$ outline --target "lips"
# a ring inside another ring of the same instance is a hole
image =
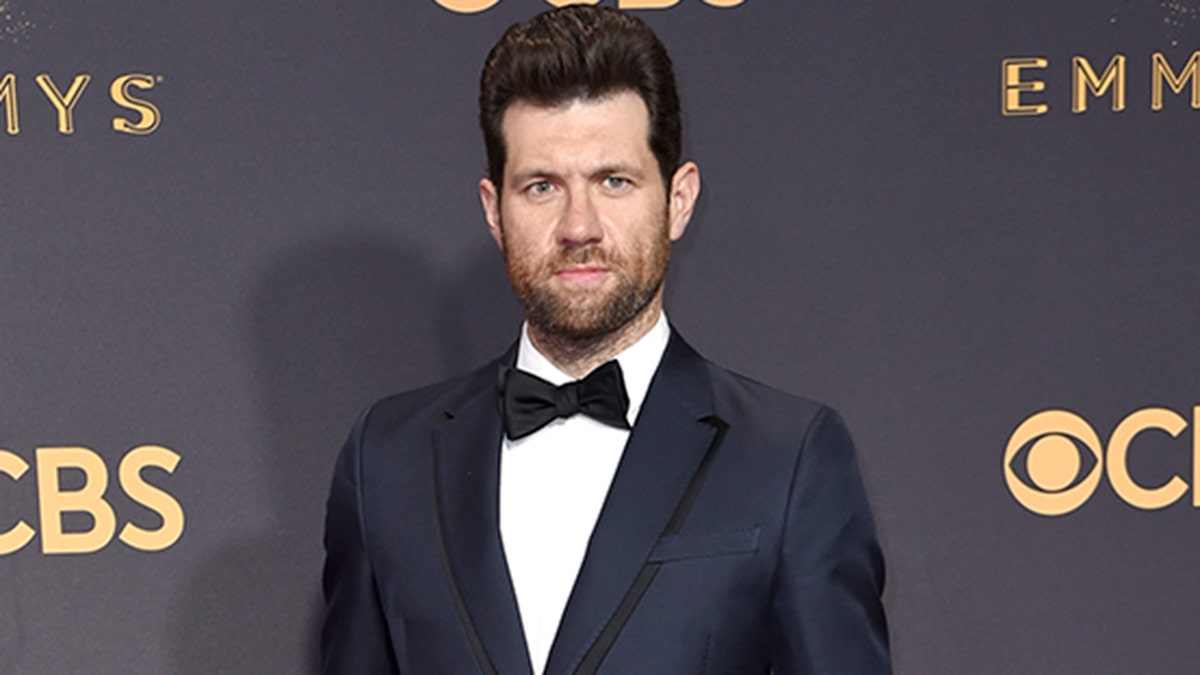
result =
[[[567,283],[576,283],[583,284],[595,282],[605,277],[608,273],[608,268],[600,265],[569,265],[559,268],[555,273],[555,277]]]

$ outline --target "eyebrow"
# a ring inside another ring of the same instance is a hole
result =
[[[602,166],[592,173],[592,177],[599,176],[605,176],[615,174],[625,174],[630,176],[639,181],[645,179],[645,174],[639,169],[631,165],[623,163],[616,163]]]
[[[555,172],[548,171],[535,168],[518,172],[513,175],[509,180],[514,184],[523,183],[536,177],[549,178],[553,178],[559,175]]]
[[[645,180],[645,173],[631,164],[617,162],[602,165],[590,172],[588,177],[592,178],[617,174],[626,174],[638,181]],[[510,179],[515,184],[523,183],[534,178],[561,178],[561,173],[554,171],[537,168],[533,168],[516,172]]]

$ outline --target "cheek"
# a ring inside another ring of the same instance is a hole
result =
[[[530,240],[526,234],[519,230],[509,229],[504,232],[502,247],[506,256],[524,261],[528,261],[538,256],[541,249],[535,242]]]
[[[535,239],[530,237],[528,231],[523,228],[510,226],[511,221],[505,221],[500,238],[501,242],[500,247],[508,265],[524,268],[531,268],[536,267],[541,263],[537,262],[545,257],[545,247]]]
[[[523,208],[513,208],[506,203],[506,208],[502,209],[500,220],[503,239],[508,246],[518,246],[525,250],[536,250],[554,244],[554,231],[552,214],[539,209]]]
[[[665,212],[657,210],[643,212],[635,232],[626,238],[626,247],[630,252],[642,255],[646,255],[664,246],[668,246],[670,241],[670,226]]]

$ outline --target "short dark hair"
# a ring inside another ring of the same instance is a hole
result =
[[[502,129],[503,116],[511,103],[519,99],[540,106],[554,106],[578,99],[593,100],[624,91],[638,93],[649,111],[650,125],[648,141],[668,190],[672,175],[680,163],[682,128],[679,99],[670,58],[663,44],[646,23],[614,8],[571,5],[543,12],[527,22],[511,26],[491,50],[482,71],[480,93],[480,120],[487,152],[489,177],[499,188],[507,158]]]

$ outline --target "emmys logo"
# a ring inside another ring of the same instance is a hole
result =
[[[148,552],[161,551],[173,545],[181,537],[184,526],[184,513],[178,501],[163,489],[148,482],[141,472],[153,467],[171,475],[181,459],[173,450],[157,445],[142,445],[129,450],[120,461],[117,472],[120,489],[134,502],[157,514],[160,523],[158,527],[146,528],[127,520],[117,533],[117,514],[104,496],[109,482],[109,472],[102,457],[87,447],[40,447],[35,451],[36,481],[42,553],[47,554],[80,554],[96,552],[108,545],[114,536],[129,547]],[[24,520],[17,520],[15,524],[0,533],[0,557],[25,548],[38,532]],[[15,481],[20,481],[31,465],[14,452],[0,449],[0,473]],[[66,514],[84,515],[91,525],[86,529],[65,527],[64,518]],[[82,486],[71,488],[64,486],[63,476],[74,473],[74,484],[82,477]]]
[[[481,12],[499,4],[502,0],[434,0],[438,5],[450,11],[460,13],[474,13]],[[664,9],[672,7],[678,4],[681,0],[618,0],[617,7],[624,10],[657,9]],[[572,4],[581,4],[594,5],[599,4],[599,0],[546,0],[549,5],[560,7]],[[734,7],[742,4],[746,0],[704,0],[705,4],[715,7],[725,8]]]
[[[1041,56],[1004,58],[1001,63],[1001,113],[1005,116],[1039,116],[1050,112],[1050,104],[1040,97],[1046,89],[1046,82],[1037,76],[1050,66],[1050,59]],[[1090,60],[1083,56],[1075,56],[1071,61],[1071,111],[1076,114],[1086,113],[1091,99],[1109,96],[1111,112],[1120,112],[1126,109],[1127,56],[1119,53],[1112,56],[1100,74]],[[1200,111],[1200,51],[1195,51],[1177,71],[1163,52],[1155,52],[1150,58],[1150,110],[1161,111],[1165,105],[1164,99],[1167,88],[1177,96],[1190,86],[1190,104],[1192,109]]]
[[[1040,515],[1057,516],[1072,512],[1088,501],[1097,488],[1103,473],[1116,494],[1129,505],[1144,510],[1162,509],[1175,503],[1187,493],[1190,485],[1177,474],[1161,485],[1147,486],[1139,483],[1130,475],[1128,459],[1135,438],[1146,431],[1161,431],[1173,438],[1179,437],[1188,426],[1188,419],[1168,408],[1151,407],[1134,411],[1119,422],[1105,446],[1091,424],[1077,414],[1059,409],[1041,411],[1024,420],[1010,436],[1004,455],[1004,477],[1010,493],[1025,508]],[[1200,424],[1200,405],[1193,409],[1192,474],[1193,506],[1200,507],[1200,464],[1200,435],[1194,432]]]
[[[119,115],[112,118],[111,127],[116,132],[133,135],[147,135],[153,133],[160,125],[161,113],[155,104],[133,93],[147,91],[162,81],[163,77],[140,73],[128,73],[114,77],[108,88],[109,99],[116,105],[126,111],[126,116]],[[57,114],[57,130],[64,135],[73,134],[75,129],[75,110],[93,77],[85,73],[77,74],[64,90],[48,73],[40,73],[33,78],[43,94]],[[3,107],[6,131],[10,135],[20,134],[22,106],[19,102],[19,80],[15,73],[9,72],[0,77],[0,103]]]

